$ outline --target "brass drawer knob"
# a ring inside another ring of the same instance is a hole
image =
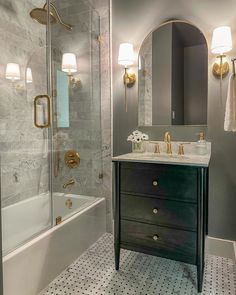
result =
[[[152,184],[154,185],[152,186],[158,186],[158,183],[155,179]]]
[[[158,209],[156,208],[154,208],[153,211],[154,214],[157,214],[158,213]]]
[[[152,237],[154,241],[156,241],[160,238],[159,237],[156,233],[156,235],[152,235],[154,236]]]

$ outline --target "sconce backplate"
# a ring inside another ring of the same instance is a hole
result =
[[[64,158],[65,164],[70,168],[77,168],[80,164],[80,157],[79,153],[74,150],[70,150],[66,152]]]
[[[125,73],[123,77],[124,83],[128,88],[129,88],[133,87],[136,81],[136,77],[135,73]]]
[[[221,77],[221,73],[222,73],[222,77],[224,77],[228,74],[229,70],[229,66],[228,62],[224,62],[222,65],[217,63],[214,63],[212,70],[213,75],[217,78],[220,78]]]

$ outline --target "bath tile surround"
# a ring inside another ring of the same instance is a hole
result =
[[[194,266],[187,264],[126,250],[121,250],[121,264],[120,271],[115,271],[114,264],[113,237],[109,234],[105,234],[91,247],[53,281],[40,295],[60,295],[64,294],[71,295],[123,295],[171,295],[197,295],[196,286],[196,271]],[[236,286],[236,274],[234,266],[234,262],[230,259],[208,255],[206,261],[205,275],[202,295],[231,295],[235,294]]]
[[[47,136],[47,131],[43,131],[34,127],[32,109],[33,98],[40,93],[46,93],[46,28],[33,21],[26,13],[34,7],[33,1],[24,1],[24,5],[20,2],[16,0],[7,0],[0,3],[1,18],[0,19],[0,37],[1,41],[0,48],[1,53],[0,60],[0,91],[1,95],[0,106],[0,126],[1,174],[1,195],[2,207],[10,205],[39,194],[48,191],[48,168],[47,147],[43,141]],[[23,86],[23,92],[15,91],[13,83],[9,80],[5,79],[6,64],[10,62],[14,62],[20,64],[21,79],[14,84]],[[31,67],[33,75],[33,83],[24,83],[26,67]],[[40,0],[34,5],[43,5],[45,1]]]

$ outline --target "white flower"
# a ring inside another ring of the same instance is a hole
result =
[[[127,141],[132,141],[133,143],[134,137],[132,134],[128,136]]]
[[[148,135],[143,133],[142,135],[142,139],[145,140],[149,140],[149,139]]]
[[[136,130],[132,132],[133,133],[129,135],[127,139],[127,141],[130,141],[135,143],[139,143],[143,141],[143,140],[147,140],[149,139],[148,135],[143,133],[138,130]]]
[[[133,130],[133,135],[141,135],[143,133],[137,130],[135,130],[134,132]]]

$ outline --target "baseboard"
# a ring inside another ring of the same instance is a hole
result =
[[[236,241],[227,240],[211,237],[207,236],[206,241],[206,252],[207,254],[219,256],[232,259],[233,260],[236,262]]]

